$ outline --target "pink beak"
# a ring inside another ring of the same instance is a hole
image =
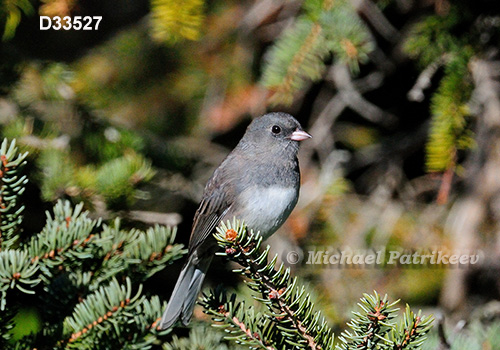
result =
[[[291,140],[298,141],[302,141],[312,137],[311,135],[306,132],[302,130],[298,130],[298,129],[294,131],[290,137]]]

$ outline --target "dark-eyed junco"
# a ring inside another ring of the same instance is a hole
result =
[[[202,282],[217,248],[217,243],[212,234],[221,221],[236,218],[244,221],[248,228],[259,231],[264,238],[270,237],[285,221],[298,201],[300,181],[299,166],[297,156],[300,141],[311,137],[307,132],[303,131],[298,121],[287,113],[269,113],[255,119],[248,127],[243,137],[235,148],[215,171],[205,187],[203,197],[195,215],[188,250],[188,257],[175,286],[166,310],[159,326],[161,330],[169,328],[179,319],[185,326],[189,323]]]

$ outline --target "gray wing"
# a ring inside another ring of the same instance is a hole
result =
[[[184,326],[188,324],[191,318],[198,294],[200,290],[205,276],[217,246],[214,238],[210,236],[216,227],[229,211],[232,207],[234,202],[234,189],[231,181],[231,177],[222,176],[225,168],[224,163],[217,169],[205,188],[203,198],[193,220],[193,225],[189,245],[188,259],[185,264],[177,281],[168,304],[167,308],[164,313],[160,325],[161,330],[169,328],[180,318]],[[224,177],[225,181],[220,180]]]
[[[196,212],[193,222],[192,231],[189,244],[189,254],[190,254],[199,248],[213,232],[218,225],[231,208],[234,201],[234,194],[232,186],[226,182],[219,181],[218,173],[216,172],[205,188],[204,195],[199,207]]]

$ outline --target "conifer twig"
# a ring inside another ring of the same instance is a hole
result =
[[[0,145],[0,250],[9,248],[15,245],[19,238],[16,234],[23,219],[24,205],[19,204],[19,197],[25,192],[25,186],[28,181],[25,175],[21,175],[20,171],[26,163],[25,159],[29,153],[19,153],[16,144],[15,140],[9,143],[5,138]]]
[[[322,28],[319,22],[315,22],[312,26],[309,33],[303,42],[303,44],[295,54],[288,68],[282,83],[275,92],[275,96],[270,100],[274,102],[278,101],[285,96],[291,96],[293,89],[293,83],[296,78],[296,75],[300,73],[303,63],[314,48],[321,35]],[[332,0],[326,0],[323,4],[323,10],[327,11],[332,8],[334,1]]]
[[[333,349],[333,335],[325,320],[319,312],[314,312],[310,295],[306,292],[304,287],[298,287],[296,278],[291,278],[289,269],[285,269],[282,263],[276,270],[277,255],[268,262],[269,246],[261,253],[260,248],[263,238],[257,233],[252,232],[248,233],[245,226],[234,219],[232,223],[221,224],[215,236],[219,244],[224,250],[222,254],[241,265],[241,269],[234,270],[249,279],[248,284],[251,289],[260,294],[254,298],[268,306],[268,315],[281,333],[278,337],[288,344],[304,347],[312,350],[323,349]],[[275,343],[281,343],[277,339]]]
[[[308,345],[310,349],[314,350],[318,349],[318,345],[312,336],[308,334],[307,330],[294,312],[281,296],[286,291],[286,287],[279,288],[272,280],[269,275],[264,274],[260,271],[262,266],[252,260],[245,259],[245,253],[248,252],[248,247],[244,247],[238,242],[233,246],[237,249],[234,251],[230,250],[229,253],[234,254],[236,258],[235,261],[244,267],[245,267],[244,274],[248,278],[261,281],[263,287],[261,291],[263,297],[267,297],[271,300],[278,304],[278,307],[281,314],[285,315],[280,320],[281,322],[284,318],[293,323],[294,327],[298,330],[302,337],[307,340]],[[226,233],[226,238],[230,237],[236,232],[230,228]]]
[[[363,311],[354,313],[355,317],[348,325],[354,332],[346,331],[339,337],[342,343],[335,346],[331,329],[320,313],[313,311],[314,304],[303,286],[297,286],[297,279],[290,276],[290,270],[281,265],[275,270],[277,255],[268,262],[269,246],[261,252],[262,237],[257,233],[247,231],[245,225],[233,218],[233,222],[222,223],[214,235],[219,245],[225,251],[217,255],[223,255],[242,266],[232,271],[247,277],[247,286],[259,294],[253,296],[256,300],[266,305],[268,310],[256,315],[253,308],[245,308],[244,302],[237,303],[234,293],[229,300],[225,293],[219,288],[203,296],[200,303],[204,308],[206,313],[213,316],[214,321],[223,322],[216,325],[233,334],[239,334],[229,338],[248,345],[257,344],[264,349],[289,349],[290,347],[315,350],[334,350],[374,349],[387,350],[420,349],[431,326],[433,318],[414,314],[407,305],[400,326],[393,321],[398,309],[393,307],[397,302],[389,302],[387,296],[383,298],[376,292],[372,295],[365,294],[359,305]]]
[[[252,333],[252,332],[246,325],[244,321],[239,319],[238,317],[234,316],[231,317],[230,313],[227,311],[223,310],[223,313],[226,318],[230,318],[233,323],[238,327],[239,327],[242,332],[245,333],[248,338],[260,344],[264,349],[271,350],[276,350],[275,348],[264,343],[262,341],[258,335],[257,333]]]

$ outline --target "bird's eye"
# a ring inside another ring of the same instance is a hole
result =
[[[271,129],[272,133],[277,134],[279,134],[281,132],[281,128],[279,126],[275,125],[271,127],[273,128]]]

